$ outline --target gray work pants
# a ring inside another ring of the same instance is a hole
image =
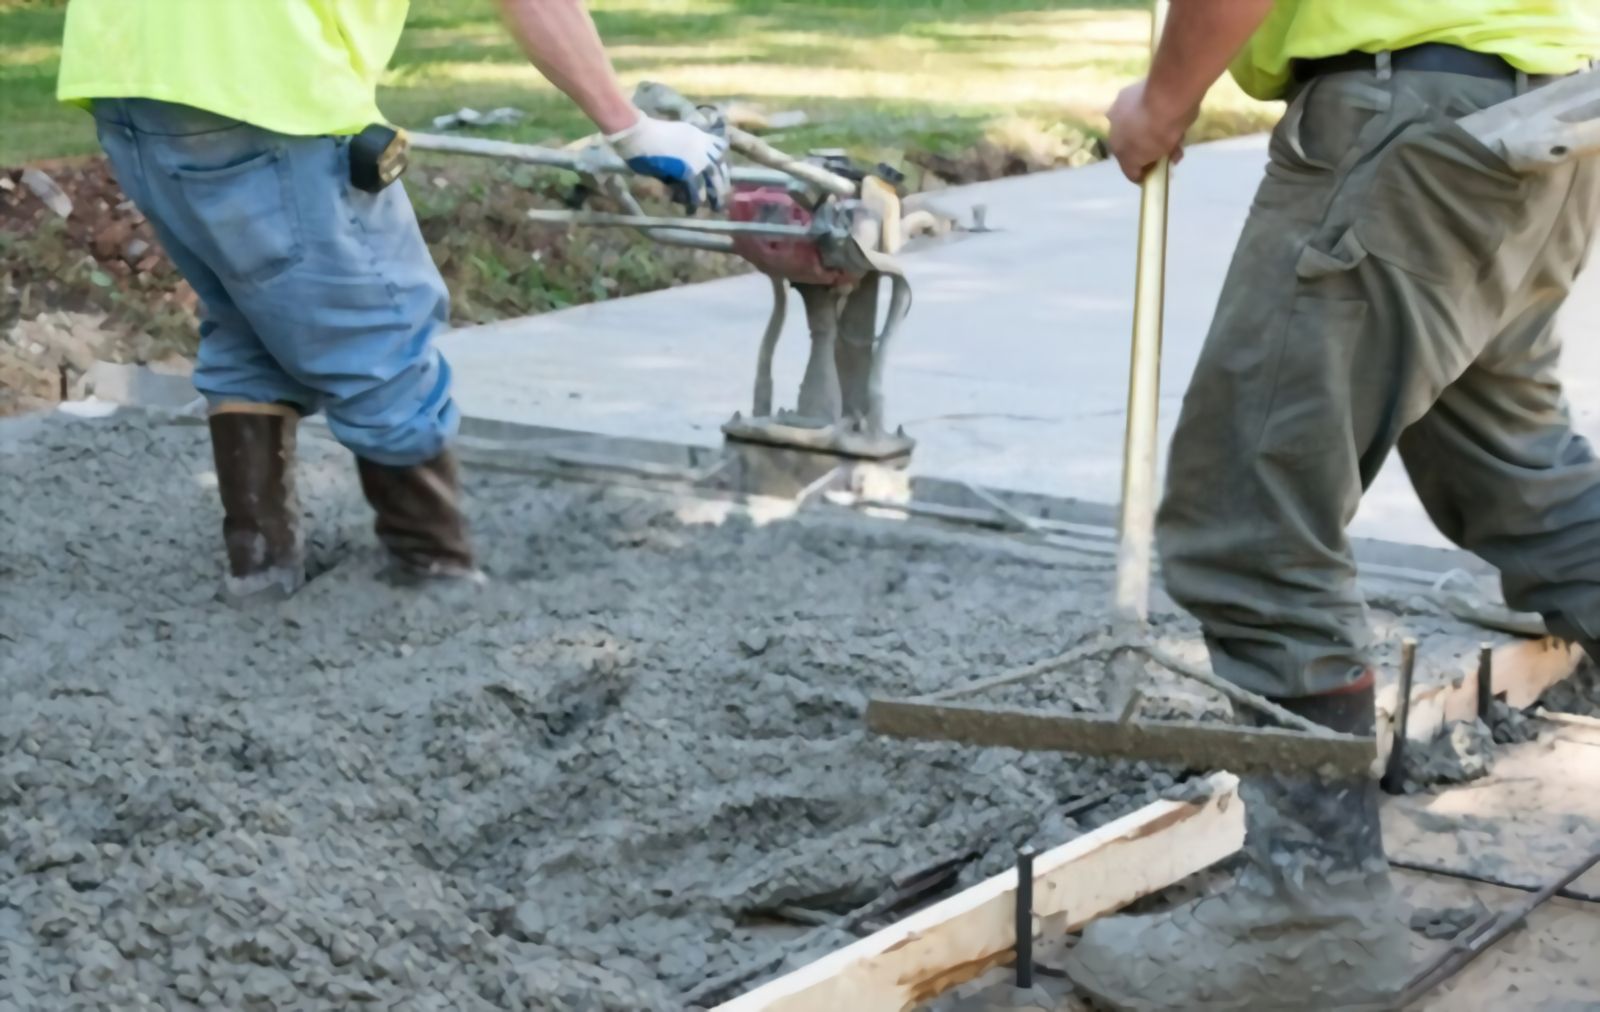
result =
[[[1174,436],[1158,535],[1168,590],[1204,624],[1217,673],[1253,691],[1281,697],[1331,692],[1360,677],[1370,636],[1346,532],[1363,492],[1396,446],[1430,517],[1449,538],[1499,568],[1508,604],[1545,615],[1554,627],[1595,650],[1600,644],[1600,464],[1587,441],[1573,433],[1557,374],[1560,347],[1553,320],[1588,255],[1600,208],[1600,158],[1521,176],[1455,124],[1455,118],[1514,97],[1514,84],[1451,74],[1351,72],[1315,79],[1296,96],[1272,139],[1270,163],[1244,230]]]

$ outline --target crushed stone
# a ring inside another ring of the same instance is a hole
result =
[[[1475,719],[1471,721],[1455,721],[1447,724],[1438,737],[1428,742],[1409,742],[1405,752],[1401,788],[1404,793],[1417,793],[1437,786],[1466,783],[1485,777],[1492,771],[1495,734],[1482,720]]]
[[[1475,897],[1469,905],[1446,907],[1417,907],[1412,910],[1409,923],[1412,930],[1431,940],[1450,941],[1478,923],[1489,912],[1487,906]]]
[[[1172,771],[1073,757],[889,741],[865,733],[860,712],[869,694],[913,694],[1050,655],[1097,631],[1095,602],[1110,598],[1109,577],[937,540],[906,525],[681,523],[671,500],[511,475],[468,473],[469,506],[492,585],[468,604],[387,587],[347,452],[305,437],[299,473],[313,580],[290,601],[238,610],[219,601],[219,510],[204,429],[124,415],[93,421],[38,415],[0,423],[0,859],[0,1008],[150,1008],[682,1009],[686,990],[774,950],[770,913],[784,904],[840,913],[873,901],[904,871],[976,851],[962,884],[1006,868],[1018,843],[1049,846],[1146,803],[1173,785]],[[841,941],[825,932],[784,964],[797,966]],[[1066,817],[1058,811],[1111,788],[1116,797]]]
[[[1489,724],[1495,745],[1506,745],[1535,741],[1547,728],[1526,711],[1512,707],[1503,701],[1496,699],[1491,702]]]
[[[1591,661],[1585,663],[1579,672],[1548,689],[1540,698],[1538,705],[1553,712],[1564,712],[1583,716],[1600,717],[1600,666]]]

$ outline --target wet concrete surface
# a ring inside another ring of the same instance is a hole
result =
[[[293,600],[243,609],[220,602],[220,517],[204,428],[125,415],[93,422],[54,416],[0,422],[0,882],[0,1008],[135,1007],[681,1009],[685,993],[796,940],[783,966],[797,966],[849,939],[840,931],[775,928],[779,907],[841,913],[872,902],[903,872],[969,854],[963,884],[1001,870],[1024,840],[1046,848],[1152,800],[1181,772],[1077,757],[889,741],[865,733],[860,714],[868,696],[929,692],[1053,655],[1102,631],[1112,572],[1101,558],[1013,551],[896,522],[820,518],[761,525],[658,494],[469,471],[468,499],[492,585],[478,594],[421,595],[386,585],[348,453],[316,437],[303,440],[300,473],[313,579]],[[1040,684],[1035,699],[1073,707],[1114,698],[1091,667]],[[1215,698],[1170,688],[1146,706],[1219,716]],[[1187,619],[1166,611],[1157,619],[1174,651],[1200,656]],[[1438,618],[1377,611],[1386,636]],[[1060,811],[1093,794],[1105,800],[1073,817]]]
[[[859,717],[867,694],[918,692],[1043,656],[1088,633],[1111,583],[1105,567],[1007,557],[893,524],[685,524],[673,500],[509,475],[469,474],[470,506],[493,585],[477,595],[420,595],[384,585],[348,453],[316,439],[303,440],[300,472],[313,579],[293,600],[243,610],[222,603],[214,478],[203,427],[53,418],[0,425],[0,697],[0,1007],[343,1008],[359,1003],[412,1008],[678,1009],[686,990],[772,949],[771,912],[785,904],[841,912],[874,900],[897,873],[970,852],[967,881],[998,871],[1025,839],[1047,846],[1150,801],[1171,776],[1105,761],[889,741],[868,736]],[[1074,819],[1053,812],[1111,782],[1122,792]],[[845,940],[827,931],[810,934],[800,963]]]

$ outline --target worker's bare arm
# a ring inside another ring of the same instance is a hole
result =
[[[1167,26],[1148,78],[1126,88],[1118,97],[1109,114],[1111,129],[1108,145],[1127,177],[1137,182],[1163,156],[1181,157],[1182,136],[1193,123],[1208,89],[1224,74],[1228,65],[1270,13],[1274,0],[1172,0]]]
[[[624,94],[584,0],[499,0],[509,29],[538,70],[566,95],[607,135],[623,132],[637,124],[641,114]]]
[[[719,210],[729,190],[726,140],[687,123],[663,121],[644,116],[624,94],[584,0],[499,0],[508,26],[535,66],[591,118],[611,146],[633,171],[665,182],[674,198],[693,213],[703,204]]]

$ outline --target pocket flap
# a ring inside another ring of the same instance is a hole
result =
[[[1296,263],[1296,275],[1303,280],[1313,280],[1349,271],[1362,262],[1366,257],[1368,252],[1353,229],[1347,229],[1329,250],[1324,250],[1311,243],[1304,247]]]

